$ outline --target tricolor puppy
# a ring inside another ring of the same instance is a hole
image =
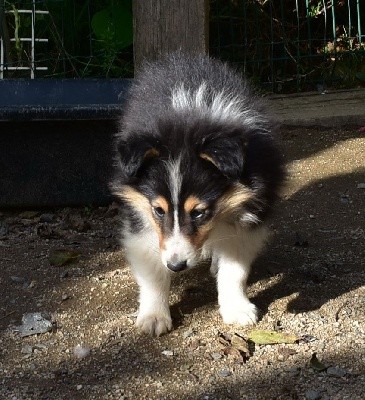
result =
[[[143,331],[158,336],[172,329],[172,323],[169,308],[169,294],[171,277],[175,274],[196,267],[200,261],[207,258],[212,260],[212,272],[216,275],[220,313],[225,323],[245,325],[257,322],[257,311],[246,295],[246,282],[251,264],[263,246],[267,235],[265,221],[270,212],[284,177],[284,170],[282,158],[276,147],[271,123],[265,115],[260,104],[251,93],[246,82],[225,64],[205,56],[186,56],[175,53],[158,62],[147,65],[133,83],[116,142],[117,152],[117,171],[113,187],[122,204],[122,239],[127,258],[140,288],[139,309],[136,325]]]

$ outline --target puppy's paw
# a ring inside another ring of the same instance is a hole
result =
[[[136,321],[136,326],[145,333],[146,333],[152,336],[159,336],[171,330],[172,328],[172,322],[171,318],[169,314],[147,314],[141,315],[139,314]]]
[[[224,323],[229,324],[236,324],[244,326],[247,325],[254,325],[258,320],[258,311],[255,305],[248,301],[242,302],[228,306],[220,306],[220,313],[223,319]]]

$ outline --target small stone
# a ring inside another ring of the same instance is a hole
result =
[[[81,385],[77,385],[76,389],[79,391],[80,390],[84,387],[80,384]]]
[[[8,235],[9,231],[9,229],[8,225],[4,222],[0,221],[0,237],[4,237]]]
[[[338,377],[344,377],[347,373],[346,371],[341,368],[337,367],[328,367],[326,371],[328,375]]]
[[[183,333],[183,338],[185,339],[194,335],[194,333],[192,329],[189,329]]]
[[[165,350],[160,353],[166,356],[173,356],[174,354],[174,352],[170,350]]]
[[[360,183],[357,185],[357,189],[365,189],[365,183]]]
[[[49,223],[53,222],[55,216],[54,215],[54,214],[49,213],[45,213],[40,216],[40,222],[43,223]]]
[[[64,270],[60,272],[60,278],[63,279],[67,278],[69,276],[69,272],[66,270]]]
[[[10,276],[10,279],[13,283],[22,284],[25,282],[25,278],[17,276]]]
[[[86,357],[90,354],[91,350],[90,347],[89,347],[85,345],[81,345],[79,344],[75,346],[73,352],[75,356],[79,359],[85,358]]]
[[[65,301],[71,298],[70,297],[68,294],[63,294],[61,298],[62,301]]]
[[[217,352],[213,352],[212,354],[211,352],[211,358],[212,356],[213,360],[217,361],[221,359],[222,359],[223,355],[221,353]]]
[[[319,391],[310,389],[305,394],[305,399],[308,400],[320,400],[322,398],[322,394]]]
[[[225,377],[231,376],[232,374],[229,370],[225,369],[218,371],[218,374],[219,376],[224,378]]]
[[[24,354],[32,354],[34,349],[33,348],[32,346],[28,345],[24,345],[21,350],[21,353]]]
[[[14,329],[19,332],[22,337],[30,336],[31,335],[44,333],[48,332],[52,330],[53,326],[50,315],[48,313],[40,312],[36,312],[34,313],[28,313],[23,315],[22,320],[22,324]]]
[[[48,346],[44,344],[40,343],[39,344],[35,344],[34,347],[34,349],[41,350],[43,351],[48,349]]]

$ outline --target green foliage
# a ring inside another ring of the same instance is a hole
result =
[[[49,39],[48,43],[37,42],[35,46],[36,61],[37,65],[49,67],[47,72],[37,72],[36,76],[53,77],[131,77],[133,73],[133,53],[132,44],[133,40],[132,17],[132,0],[37,0],[36,9],[49,11],[49,15],[37,14],[35,23],[36,37]],[[31,37],[31,14],[17,14],[18,9],[32,9],[32,0],[5,1],[5,10],[14,9],[13,15],[6,14],[6,22],[10,37],[18,38],[12,45],[9,38],[7,65],[27,66],[30,62],[31,56],[31,47],[29,42],[20,42],[19,37]],[[18,71],[6,74],[14,77],[29,76],[29,72]]]
[[[132,45],[133,41],[133,37],[132,14],[130,8],[126,2],[123,3],[118,5],[112,5],[97,12],[93,16],[91,22],[92,30],[96,38],[96,49],[99,50],[100,54],[104,54],[101,64],[102,69],[107,77],[111,71],[117,73],[118,68],[114,68],[114,62],[120,50]]]

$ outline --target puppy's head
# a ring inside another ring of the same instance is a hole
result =
[[[177,272],[194,267],[199,260],[202,248],[217,218],[234,218],[254,196],[253,191],[241,182],[245,166],[245,152],[246,144],[241,130],[233,128],[229,129],[225,127],[204,129],[200,125],[190,129],[185,127],[165,126],[160,132],[168,132],[167,136],[138,133],[119,143],[119,163],[122,183],[116,193],[135,215],[138,215],[140,229],[152,229],[158,234],[161,259],[164,265],[172,271]]]

